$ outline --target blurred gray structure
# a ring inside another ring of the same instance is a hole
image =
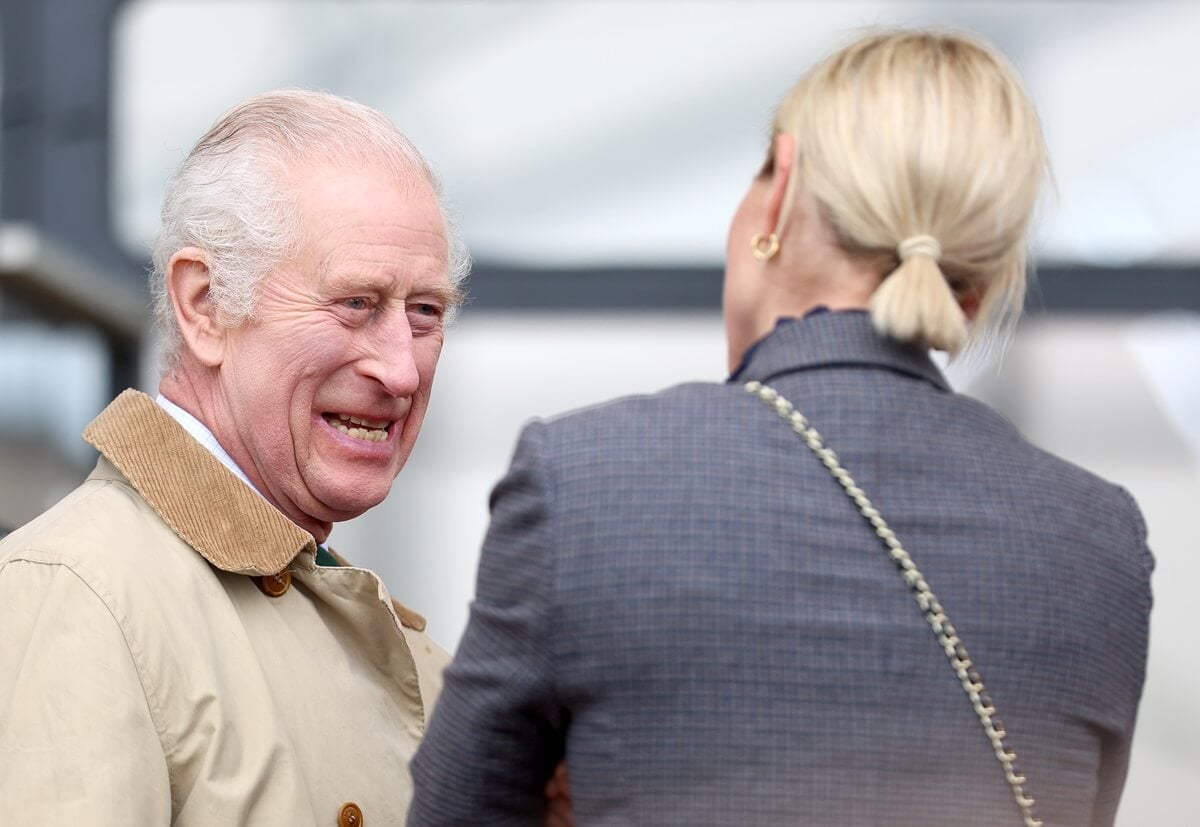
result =
[[[7,385],[0,394],[0,524],[17,525],[75,485],[93,456],[78,438],[79,429],[116,390],[136,382],[146,303],[141,261],[125,253],[112,238],[109,210],[109,118],[111,23],[120,0],[48,0],[36,3],[2,0],[0,7],[0,62],[3,86],[0,98],[0,380]]]
[[[3,269],[5,303],[14,303],[4,316],[27,315],[55,323],[80,321],[100,329],[111,351],[114,389],[134,382],[139,337],[143,260],[129,255],[117,244],[111,232],[109,171],[111,154],[109,125],[112,23],[123,0],[45,0],[35,3],[0,0],[0,128],[0,220],[5,228]]]

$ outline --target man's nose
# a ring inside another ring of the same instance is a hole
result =
[[[378,382],[390,396],[401,398],[411,396],[419,386],[420,378],[414,354],[412,332],[406,317],[401,317],[376,330],[369,347],[370,351],[360,363],[363,373]]]

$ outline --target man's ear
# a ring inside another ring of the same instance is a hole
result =
[[[216,367],[222,363],[229,329],[221,324],[217,316],[217,310],[210,298],[211,277],[207,252],[195,247],[185,247],[176,252],[168,263],[166,271],[166,287],[186,350],[201,363],[209,367]]]
[[[775,136],[772,147],[773,157],[773,170],[767,193],[764,216],[768,225],[764,229],[764,233],[778,233],[780,229],[779,224],[787,195],[789,183],[794,171],[795,149],[795,139],[786,133],[780,133]]]

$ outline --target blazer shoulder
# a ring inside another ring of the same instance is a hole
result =
[[[1136,527],[1143,539],[1145,535],[1145,525],[1138,503],[1126,488],[1077,463],[1049,451],[1030,441],[1013,426],[1009,424],[1015,441],[1019,446],[1021,461],[1026,464],[1031,475],[1045,484],[1056,488],[1063,500],[1080,505],[1089,504],[1119,517]]]
[[[970,397],[955,395],[971,416],[971,428],[976,439],[974,448],[985,456],[994,457],[994,473],[1005,478],[1010,486],[1018,485],[1025,491],[1030,502],[1038,503],[1039,514],[1069,534],[1087,539],[1087,547],[1110,561],[1121,561],[1122,568],[1133,564],[1139,578],[1147,582],[1155,564],[1147,543],[1147,526],[1141,510],[1133,496],[1126,488],[1068,459],[1051,452],[1032,442],[1009,420],[983,403]]]
[[[606,425],[648,421],[652,417],[670,416],[675,417],[692,413],[699,415],[703,413],[702,405],[724,404],[747,395],[740,385],[714,382],[690,382],[676,385],[653,393],[628,395],[537,420],[552,431],[571,432],[578,429],[587,430]]]
[[[946,415],[949,419],[958,420],[979,445],[980,449],[992,454],[1004,453],[1013,462],[1025,468],[1030,476],[1058,487],[1064,497],[1076,503],[1087,500],[1141,523],[1140,511],[1134,499],[1123,487],[1072,461],[1051,452],[1029,440],[1011,420],[982,401],[960,393],[947,395],[947,403],[953,407]]]

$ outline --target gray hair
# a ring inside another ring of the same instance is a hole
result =
[[[370,107],[327,93],[288,89],[257,95],[229,111],[200,139],[167,183],[161,214],[161,226],[153,247],[150,283],[156,323],[162,339],[164,367],[169,370],[177,366],[182,340],[166,285],[166,270],[174,253],[193,245],[209,253],[210,298],[222,323],[235,326],[252,317],[263,277],[298,251],[302,233],[295,195],[287,183],[289,170],[300,161],[381,163],[399,175],[417,173],[427,178],[439,200],[447,239],[449,279],[456,288],[464,281],[471,267],[469,254],[444,199],[436,174],[411,141],[385,116]]]

